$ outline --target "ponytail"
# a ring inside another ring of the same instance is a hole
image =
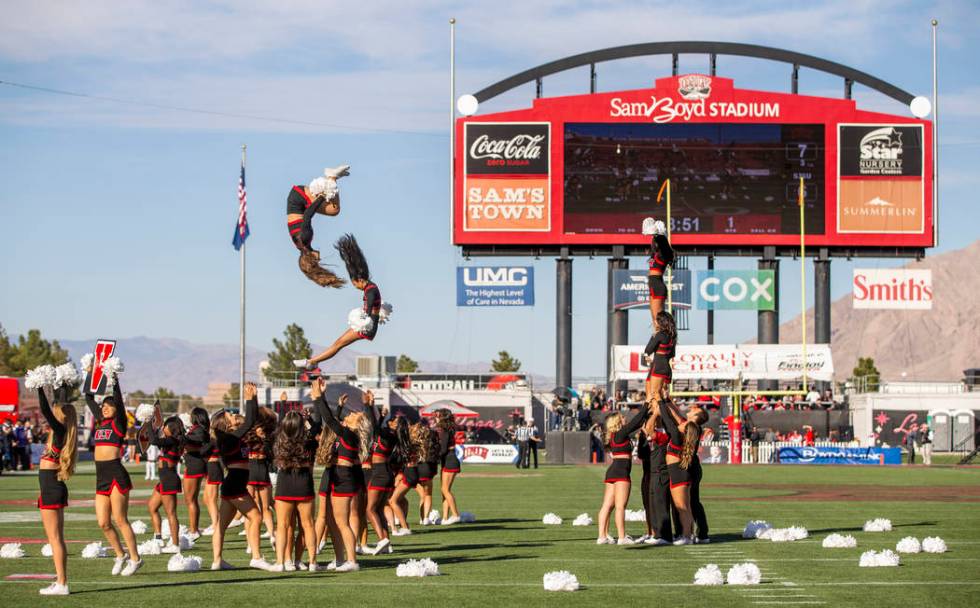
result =
[[[74,473],[77,460],[77,413],[73,405],[69,403],[63,403],[60,408],[63,415],[62,422],[66,428],[64,442],[59,457],[59,469],[57,479],[61,481],[67,482]],[[53,433],[49,435],[48,446],[49,451],[51,450],[53,441]]]
[[[701,436],[701,429],[699,425],[693,421],[688,421],[685,427],[684,434],[684,443],[681,458],[680,467],[687,470],[697,452]]]

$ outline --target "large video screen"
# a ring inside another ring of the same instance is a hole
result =
[[[792,124],[700,123],[662,124],[566,123],[564,133],[564,232],[568,234],[638,234],[645,216],[664,217],[665,207],[656,203],[658,190],[665,179],[670,178],[672,189],[671,229],[674,234],[788,235],[800,233],[798,199],[799,177],[805,178],[806,233],[823,234],[825,230],[824,198],[825,128],[823,124]]]

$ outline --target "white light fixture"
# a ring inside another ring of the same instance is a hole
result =
[[[472,95],[467,94],[459,97],[457,101],[457,109],[462,116],[469,116],[475,114],[478,109],[479,103],[476,97]]]
[[[918,118],[924,118],[931,113],[932,107],[929,98],[922,96],[917,96],[911,101],[909,106],[912,114]]]

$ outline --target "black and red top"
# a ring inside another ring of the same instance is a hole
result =
[[[644,351],[647,356],[652,356],[655,358],[661,358],[668,361],[675,357],[676,343],[676,339],[672,339],[664,332],[657,332],[650,339]]]
[[[668,437],[667,450],[667,455],[674,456],[681,459],[685,439],[684,435],[679,428],[670,411],[662,411],[661,416],[662,423]],[[699,446],[695,445],[695,454]],[[670,406],[663,405],[660,407],[665,408]]]
[[[121,450],[126,443],[126,434],[128,426],[128,420],[119,382],[117,378],[113,387],[113,400],[115,404],[115,415],[111,418],[103,419],[100,406],[95,401],[91,393],[85,393],[86,403],[90,411],[98,421],[93,437],[95,447],[104,446],[115,447]]]
[[[37,388],[40,408],[41,412],[51,430],[52,439],[42,455],[40,460],[45,460],[53,463],[58,464],[60,459],[60,455],[63,448],[68,428],[55,417],[44,392],[44,388]]]
[[[237,429],[227,432],[212,428],[215,449],[221,457],[222,462],[226,467],[232,464],[242,464],[247,463],[247,449],[242,439],[254,425],[257,415],[258,407],[257,398],[253,397],[245,402],[245,420]]]
[[[381,420],[378,419],[377,413],[372,405],[367,408],[370,413],[374,430],[375,439],[372,445],[372,456],[380,457],[387,459],[391,457],[394,449],[397,444],[397,435],[388,425],[391,418],[391,412]]]
[[[183,450],[179,439],[172,437],[158,435],[151,438],[151,444],[157,446],[161,451],[159,458],[160,461],[169,465],[175,467],[179,461]]]
[[[312,220],[320,205],[314,205],[314,200],[306,194],[304,186],[294,185],[287,196],[287,215],[302,214],[304,218],[292,221],[286,220],[290,236],[297,248],[301,251],[310,251],[313,237]]]
[[[193,456],[204,459],[208,458],[212,451],[212,446],[209,434],[204,428],[198,425],[193,425],[186,433],[184,448],[187,453]]]
[[[382,302],[380,291],[376,284],[369,281],[363,292],[363,311],[371,318],[372,322],[370,330],[361,333],[364,338],[372,339],[378,331],[379,318]]]
[[[360,446],[360,437],[356,432],[346,427],[341,423],[342,413],[342,406],[338,408],[338,412],[336,416],[332,412],[324,394],[315,402],[317,411],[323,423],[335,432],[337,439],[336,449],[338,461],[344,461],[356,465],[360,464],[359,450]]]
[[[666,236],[664,235],[655,235],[652,240],[652,244],[654,251],[649,261],[650,274],[662,275],[666,269],[674,260],[674,252]]]
[[[608,443],[609,451],[612,456],[631,456],[633,447],[630,439],[630,435],[638,430],[643,424],[649,416],[649,411],[644,409],[643,413],[637,413],[615,433],[609,438]]]

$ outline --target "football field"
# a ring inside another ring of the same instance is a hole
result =
[[[103,539],[92,508],[95,478],[92,463],[85,463],[70,483],[71,507],[66,511],[71,597],[42,599],[36,591],[49,582],[8,580],[11,574],[53,573],[52,560],[41,556],[44,537],[36,507],[37,477],[26,474],[0,476],[0,543],[21,542],[27,557],[0,560],[0,595],[3,606],[161,605],[320,606],[335,602],[373,606],[599,606],[666,605],[675,606],[903,606],[940,604],[945,608],[980,605],[980,468],[906,468],[786,466],[706,466],[702,495],[710,522],[712,544],[681,547],[595,545],[596,526],[574,527],[570,523],[583,512],[595,519],[602,492],[602,466],[554,466],[522,472],[507,466],[468,466],[455,485],[460,509],[476,515],[476,523],[421,528],[413,515],[414,535],[394,539],[395,554],[362,558],[360,573],[271,573],[248,569],[244,538],[234,528],[224,555],[239,570],[210,572],[211,538],[203,537],[186,554],[204,557],[204,571],[193,573],[167,572],[168,555],[146,557],[144,567],[132,578],[110,577],[111,559],[81,559],[84,544]],[[892,549],[905,537],[941,537],[949,548],[945,554],[902,554],[899,567],[859,568],[862,551]],[[754,562],[762,571],[761,585],[693,586],[696,569],[716,563],[724,574],[735,563]],[[804,526],[810,537],[790,543],[741,538],[746,522],[760,519],[777,527]],[[395,569],[400,562],[425,556],[439,564],[440,577],[398,578]],[[151,487],[137,466],[129,469],[136,484],[129,516],[150,524],[145,504]],[[544,591],[543,574],[564,569],[576,575],[582,587],[574,593]],[[857,548],[823,549],[821,541],[834,531],[857,538]],[[893,531],[876,533],[861,531],[865,520],[890,518]],[[640,466],[634,466],[630,509],[642,509],[639,493]],[[565,519],[561,525],[543,525],[542,516],[552,511]],[[634,536],[643,534],[643,523],[629,522],[627,531]],[[264,540],[263,555],[272,562],[274,554]],[[413,511],[418,498],[410,495]]]

